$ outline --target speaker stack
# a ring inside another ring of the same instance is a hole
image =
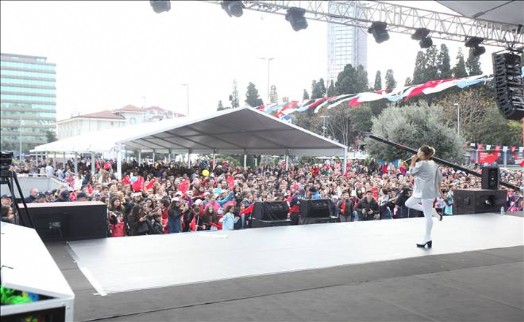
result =
[[[300,216],[302,224],[307,224],[327,222],[332,222],[336,221],[337,217],[334,217],[332,211],[332,204],[331,200],[327,199],[321,199],[313,200],[305,199],[300,201]]]
[[[482,168],[481,187],[483,188],[481,189],[499,190],[499,184],[500,170],[498,166],[486,166]]]
[[[492,57],[497,104],[501,112],[506,119],[520,121],[524,116],[524,85],[521,74],[521,57],[519,53],[509,51],[511,52],[494,53]]]
[[[107,217],[107,208],[106,204],[98,201],[83,201],[81,202],[64,202],[42,203],[28,203],[27,207],[35,229],[43,241],[69,241],[102,238],[107,237],[108,224]]]
[[[496,213],[500,212],[501,207],[505,206],[506,200],[506,190],[478,189],[456,189],[453,196],[454,200],[453,214],[465,214],[488,213]]]
[[[289,207],[286,201],[273,201],[271,202],[255,202],[253,210],[251,217],[251,227],[254,228],[270,227],[279,226],[285,226],[290,225],[291,221],[288,219]]]

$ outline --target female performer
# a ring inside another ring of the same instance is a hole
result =
[[[432,215],[439,216],[439,220],[442,220],[442,216],[437,213],[433,207],[434,199],[440,196],[440,183],[442,178],[439,167],[433,159],[435,153],[435,149],[429,146],[425,145],[420,147],[417,153],[411,157],[411,162],[409,171],[414,178],[414,187],[412,196],[404,204],[410,208],[424,212],[425,222],[426,224],[424,237],[421,243],[416,243],[417,247],[432,247],[432,242],[431,233],[433,224]]]

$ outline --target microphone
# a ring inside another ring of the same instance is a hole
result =
[[[403,161],[403,162],[408,163],[412,162],[411,161],[411,158],[408,159],[404,160]],[[415,162],[418,162],[419,161],[418,157]]]

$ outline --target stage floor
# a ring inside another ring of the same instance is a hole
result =
[[[99,295],[163,287],[283,273],[318,269],[349,265],[388,261],[401,259],[511,247],[524,245],[524,218],[516,216],[493,214],[446,216],[441,223],[434,219],[433,234],[433,248],[429,250],[414,247],[422,236],[424,228],[424,218],[418,218],[361,222],[275,227],[230,231],[199,232],[90,240],[68,242],[69,251],[79,268]]]

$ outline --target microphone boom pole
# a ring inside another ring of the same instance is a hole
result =
[[[416,154],[418,150],[393,142],[381,137],[369,133],[368,137],[375,140],[389,145],[401,150],[407,151]],[[478,177],[482,177],[482,174],[479,173],[450,162],[439,158],[434,156],[433,158],[436,162],[455,169],[458,169]],[[510,183],[504,182],[499,180],[499,183],[502,185],[515,190],[516,191],[520,191],[520,188]]]

